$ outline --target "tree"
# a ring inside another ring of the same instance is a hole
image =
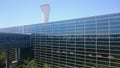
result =
[[[5,65],[6,57],[6,53],[2,51],[1,53],[0,51],[0,68],[4,68],[6,64]]]
[[[37,68],[37,62],[36,64],[35,60],[30,60],[32,61],[29,61],[26,67],[27,68]]]
[[[50,68],[50,64],[44,63],[42,68]]]
[[[35,60],[25,60],[18,62],[15,66],[15,68],[39,68],[37,66],[37,62],[36,64]]]

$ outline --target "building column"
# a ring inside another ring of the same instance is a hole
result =
[[[19,62],[20,58],[20,48],[17,48],[17,59]]]
[[[15,48],[15,49],[16,61],[19,61],[20,59],[20,48]]]
[[[9,57],[9,49],[10,48],[6,49],[7,56],[6,57],[6,68],[9,68],[9,62],[10,64],[9,60],[10,62]]]

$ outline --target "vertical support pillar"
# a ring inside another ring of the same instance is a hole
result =
[[[15,49],[16,61],[19,61],[20,59],[20,48],[15,48]]]
[[[15,59],[17,62],[17,48],[15,48]]]
[[[20,59],[20,48],[17,48],[17,54],[18,52],[17,56],[19,62]]]
[[[9,59],[9,47],[6,51],[7,55],[6,66],[6,68],[9,68],[9,62],[10,64]]]

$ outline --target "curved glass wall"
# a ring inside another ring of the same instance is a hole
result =
[[[120,13],[113,13],[115,14],[110,14],[106,15],[96,16],[84,18],[81,18],[69,20],[54,22],[38,24],[23,26],[15,27],[11,28],[1,29],[0,32],[5,31],[5,32],[22,33],[28,34],[29,32],[31,35],[31,44],[34,48],[34,55],[35,59],[40,67],[47,66],[53,68],[89,68],[93,67],[98,68],[119,68],[120,66]]]
[[[115,13],[117,14],[104,15],[100,16],[96,16],[78,19],[69,20],[56,22],[39,24],[32,26],[35,27],[31,30],[33,31],[32,38],[32,45],[34,46],[35,54],[35,58],[41,68],[42,67],[45,65],[46,65],[52,68],[79,68],[83,67],[88,68],[92,67],[101,68],[115,68],[120,67],[120,26],[120,13]]]

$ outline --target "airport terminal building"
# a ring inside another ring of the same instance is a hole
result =
[[[45,23],[30,25],[21,26],[13,27],[6,28],[0,29],[0,32],[8,33],[12,33],[29,34],[30,36],[30,46],[33,47],[34,53],[34,58],[38,64],[39,67],[41,68],[45,65],[46,65],[50,68],[89,68],[93,67],[98,68],[119,68],[120,66],[120,13],[112,13],[114,14],[109,14],[97,16],[88,17],[62,21],[53,22]]]

